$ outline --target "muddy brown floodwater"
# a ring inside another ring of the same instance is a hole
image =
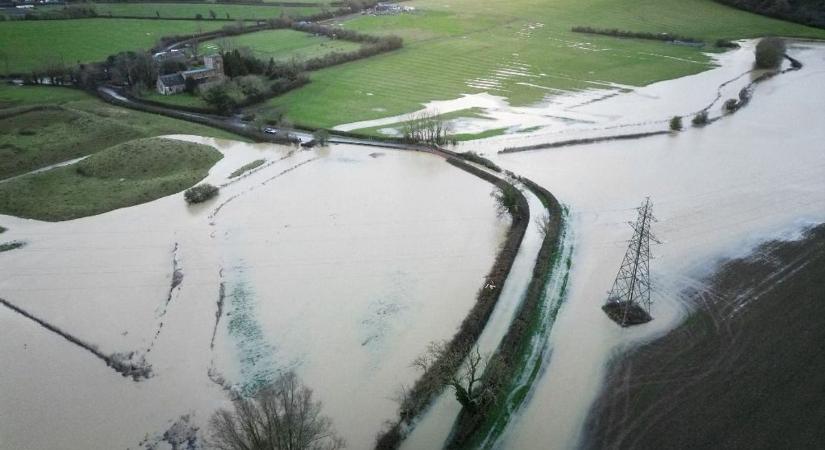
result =
[[[617,358],[610,370],[605,388],[590,415],[584,434],[584,447],[593,449],[738,448],[768,448],[825,449],[825,305],[825,225],[820,225],[795,242],[776,241],[760,246],[751,256],[726,262],[701,289],[690,290],[685,296],[697,308],[687,321],[663,337]]]
[[[27,246],[0,256],[0,297],[72,338],[74,342],[12,309],[0,306],[0,449],[102,449],[147,448],[172,427],[185,435],[195,427],[205,433],[207,419],[216,408],[228,406],[230,390],[247,391],[292,368],[315,393],[350,448],[369,448],[385,420],[396,417],[395,395],[402,384],[411,384],[419,374],[409,363],[433,340],[450,338],[469,310],[509,226],[509,218],[496,215],[491,185],[431,154],[341,145],[305,150],[269,144],[250,144],[191,136],[173,136],[214,146],[225,155],[211,170],[205,181],[222,186],[219,196],[201,205],[187,207],[182,192],[144,204],[78,220],[49,223],[0,215],[5,240],[26,240]],[[151,365],[152,377],[135,382],[110,369],[90,348],[105,356],[121,353],[128,363]],[[267,162],[250,173],[230,179],[231,172],[259,158]]]

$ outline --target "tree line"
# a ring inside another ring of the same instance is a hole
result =
[[[585,26],[574,26],[570,31],[581,33],[603,35],[622,38],[630,38],[650,40],[656,40],[668,42],[680,42],[692,44],[703,44],[703,40],[667,33],[638,32],[616,29],[602,29]]]

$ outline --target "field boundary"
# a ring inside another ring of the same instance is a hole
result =
[[[437,395],[445,388],[437,382],[437,374],[446,371],[454,372],[458,370],[456,363],[461,363],[481,334],[498,301],[502,289],[518,253],[529,222],[529,206],[525,197],[507,181],[470,164],[448,152],[436,149],[432,151],[445,157],[446,162],[500,188],[508,186],[518,192],[518,213],[512,216],[512,222],[506,238],[482,286],[478,291],[476,302],[462,322],[454,336],[446,344],[446,354],[463,355],[457,358],[439,358],[416,382],[408,392],[399,412],[399,418],[376,437],[376,449],[394,449],[399,447],[416,418],[428,408]]]

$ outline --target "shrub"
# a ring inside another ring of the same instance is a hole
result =
[[[674,131],[678,131],[682,130],[683,127],[682,118],[681,116],[674,116],[670,121],[670,130]]]
[[[735,111],[739,108],[739,104],[737,100],[732,98],[727,100],[726,100],[723,106],[724,111],[730,113],[734,112]]]
[[[755,53],[756,65],[759,68],[776,68],[781,64],[785,51],[785,44],[782,39],[775,37],[768,37],[760,40],[756,47]]]
[[[320,130],[316,130],[313,134],[313,137],[317,144],[322,146],[326,145],[329,139],[329,133],[328,131],[323,129],[318,129]]]
[[[188,204],[195,204],[204,202],[216,196],[219,192],[219,188],[213,185],[206,183],[199,185],[191,188],[185,191],[184,198]]]
[[[694,116],[692,120],[692,124],[695,126],[703,126],[709,123],[708,115],[707,111],[703,110],[698,113]]]
[[[715,46],[718,48],[740,48],[739,44],[736,43],[728,40],[723,39],[719,39],[715,42]]]
[[[509,184],[504,184],[491,193],[491,196],[495,199],[497,212],[499,216],[509,213],[512,217],[516,217],[519,213],[519,199],[521,195],[515,187]]]

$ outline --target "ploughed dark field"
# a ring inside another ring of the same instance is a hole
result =
[[[825,224],[808,231],[803,240],[792,242],[773,242],[763,245],[749,257],[726,262],[703,289],[691,292],[689,298],[697,304],[697,310],[686,322],[663,337],[619,357],[611,367],[605,387],[588,418],[582,444],[584,448],[639,449],[704,448],[723,449],[825,449]]]

